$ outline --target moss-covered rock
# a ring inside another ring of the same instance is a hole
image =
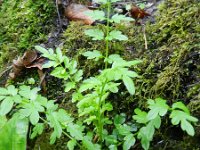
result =
[[[1,27],[0,34],[0,67],[5,61],[6,63],[17,54],[19,54],[18,55],[26,50],[33,48],[36,44],[40,43],[45,41],[50,30],[53,25],[53,20],[55,12],[56,9],[55,9],[53,1],[43,0],[35,0],[37,1],[29,0],[25,0],[27,1],[21,0],[17,1],[13,0],[5,0],[4,2],[3,0],[0,10],[0,29]]]

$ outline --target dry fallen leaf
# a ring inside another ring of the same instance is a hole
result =
[[[65,10],[65,15],[69,20],[74,21],[78,21],[84,23],[82,24],[90,25],[95,22],[94,21],[93,19],[92,21],[92,18],[86,15],[85,16],[85,12],[92,11],[89,9],[84,5],[72,3],[66,7]]]

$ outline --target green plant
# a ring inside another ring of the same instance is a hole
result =
[[[181,102],[177,102],[173,104],[171,108],[166,104],[166,100],[164,100],[161,98],[156,98],[155,100],[149,99],[148,102],[148,108],[151,110],[148,112],[141,111],[138,107],[134,111],[136,115],[133,115],[133,118],[137,123],[144,124],[144,127],[140,128],[140,129],[137,136],[138,139],[141,139],[142,147],[146,150],[149,148],[150,142],[151,141],[152,141],[155,130],[155,129],[159,129],[161,125],[161,117],[165,116],[169,110],[170,114],[169,118],[171,118],[171,122],[173,125],[177,125],[180,124],[182,130],[187,132],[188,135],[193,136],[194,136],[194,129],[191,123],[197,122],[199,120],[196,118],[191,116],[189,111],[187,107]]]
[[[150,141],[152,140],[155,129],[159,129],[161,122],[160,116],[166,115],[169,106],[165,104],[162,100],[155,99],[155,106],[153,101],[149,101],[150,109],[148,117],[146,117],[147,113],[141,111],[138,107],[135,111],[137,115],[133,117],[138,123],[142,123],[146,125],[139,130],[131,128],[134,124],[129,125],[125,123],[125,118],[118,122],[115,119],[114,124],[116,128],[111,135],[107,127],[113,124],[113,120],[108,116],[109,112],[113,110],[113,106],[109,98],[110,93],[117,93],[119,90],[119,85],[123,82],[126,88],[131,95],[134,95],[135,91],[135,87],[132,78],[139,77],[136,72],[129,70],[129,68],[141,62],[140,60],[128,61],[125,60],[116,54],[109,54],[110,41],[121,40],[127,40],[128,38],[119,31],[109,24],[113,23],[119,23],[122,21],[130,21],[133,19],[117,14],[110,18],[111,3],[116,1],[111,1],[99,0],[107,9],[107,15],[102,11],[96,10],[87,14],[95,20],[99,20],[101,21],[106,20],[107,24],[105,27],[86,30],[85,34],[93,38],[91,40],[101,40],[105,42],[105,51],[97,51],[99,50],[88,51],[82,54],[89,59],[94,59],[94,61],[104,60],[105,64],[105,68],[101,70],[99,75],[85,79],[81,84],[82,72],[80,75],[76,85],[73,79],[71,79],[74,75],[69,72],[64,61],[62,61],[65,56],[61,56],[61,51],[57,48],[55,55],[52,49],[48,51],[40,47],[36,47],[36,49],[43,53],[44,56],[50,59],[49,63],[43,67],[55,67],[53,72],[51,74],[56,77],[63,79],[66,81],[66,93],[72,89],[75,89],[72,96],[72,101],[77,103],[79,119],[83,124],[93,125],[93,129],[95,142],[99,143],[102,147],[107,146],[111,149],[117,149],[118,145],[122,145],[123,149],[129,149],[135,144],[135,135],[141,140],[143,148],[148,150]],[[190,122],[196,122],[197,120],[189,115],[189,122],[186,121],[187,119],[181,121],[181,125],[182,129],[187,131],[188,134],[193,135],[192,128]],[[190,132],[182,126],[190,124]],[[177,125],[180,121],[172,121],[173,125]],[[174,110],[171,114],[176,114],[178,110]],[[176,120],[174,115],[171,115],[172,120]],[[74,70],[78,71],[75,69],[78,65],[75,65]],[[140,122],[138,122],[138,118],[141,118]],[[63,75],[68,77],[64,79]],[[55,62],[60,59],[59,63]],[[67,86],[67,82],[71,83]]]
[[[13,117],[17,115],[18,119],[24,119],[28,118],[29,122],[31,123],[33,127],[32,131],[31,138],[33,138],[42,133],[46,125],[49,125],[53,130],[50,139],[50,143],[53,144],[57,138],[61,137],[62,133],[70,139],[72,139],[68,143],[69,150],[77,144],[80,148],[92,149],[89,147],[96,147],[98,150],[100,145],[91,143],[93,134],[89,132],[86,134],[83,132],[85,127],[81,124],[75,123],[74,118],[69,115],[64,109],[60,109],[56,103],[55,105],[53,100],[48,100],[44,97],[38,94],[39,88],[34,88],[32,89],[28,86],[23,85],[16,89],[13,85],[10,85],[6,88],[0,88],[0,100],[2,101],[0,109],[0,113],[3,118],[5,115],[14,113]],[[25,149],[26,145],[25,141],[21,146],[22,149]],[[78,141],[82,141],[82,145],[79,144]],[[26,131],[27,133],[28,128],[27,126]],[[18,147],[13,147],[16,148]]]

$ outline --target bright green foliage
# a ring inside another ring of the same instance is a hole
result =
[[[0,88],[0,101],[2,101],[0,107],[0,114],[1,116],[5,115],[10,112],[10,111],[12,108],[14,103],[17,102],[15,103],[20,103],[21,101],[21,97],[22,96],[18,95],[18,89],[17,89],[12,85],[11,85],[6,88]]]
[[[89,29],[85,31],[85,34],[93,38],[91,39],[93,40],[103,40],[104,38],[104,34],[102,30],[98,29]]]
[[[64,79],[65,83],[65,92],[67,92],[76,87],[76,83],[77,83],[82,79],[83,71],[81,70],[77,70],[77,62],[74,60],[70,60],[70,58],[66,56],[63,56],[61,51],[60,48],[57,48],[55,53],[52,49],[50,49],[48,50],[42,47],[38,46],[34,47],[43,54],[41,55],[49,59],[49,61],[48,63],[43,65],[43,69],[44,68],[54,67],[54,69],[51,73],[52,76],[59,78]]]
[[[85,13],[88,17],[89,16],[94,20],[98,20],[102,21],[106,19],[105,17],[105,13],[102,11],[98,10],[94,10],[94,11],[87,12]]]
[[[194,136],[195,132],[193,127],[191,123],[193,122],[197,122],[198,120],[198,119],[190,115],[188,108],[182,103],[181,102],[177,102],[172,105],[172,109],[173,109],[170,115],[170,119],[171,117],[172,119],[171,121],[173,125],[178,125],[180,122],[182,130],[188,132],[186,133],[192,136]]]
[[[0,130],[0,148],[3,150],[3,149],[10,150],[26,150],[27,137],[28,129],[28,121],[25,117],[25,119],[21,119],[19,118],[19,114],[15,114],[9,121],[4,124],[4,125]]]
[[[115,39],[120,41],[127,40],[129,39],[124,35],[120,32],[122,31],[118,31],[114,30],[112,31],[111,31],[107,37],[106,38],[106,39],[111,41]]]
[[[94,50],[92,51],[88,51],[84,53],[83,52],[83,56],[87,57],[87,59],[95,59],[93,60],[97,61],[101,58],[103,57],[103,56],[100,51]]]
[[[154,100],[148,100],[149,107],[148,108],[152,109],[149,111],[147,116],[148,120],[151,120],[156,118],[156,115],[157,117],[159,113],[160,116],[164,116],[167,112],[169,107],[166,103],[166,101],[160,98],[156,98],[154,102]]]
[[[161,117],[167,114],[168,111],[171,111],[170,117],[173,125],[177,125],[180,123],[182,130],[187,132],[189,135],[193,136],[194,134],[194,129],[191,123],[193,122],[197,122],[198,121],[197,118],[194,117],[190,115],[189,111],[185,105],[181,102],[177,102],[172,105],[172,108],[168,108],[170,107],[166,104],[166,100],[159,98],[154,99],[156,100],[148,100],[148,104],[149,104],[148,108],[150,108],[150,111],[147,113],[137,108],[133,111],[137,114],[135,115],[133,115],[133,119],[137,122],[143,124],[145,124],[145,126],[140,129],[137,136],[138,139],[142,139],[141,140],[142,147],[146,150],[149,149],[150,143],[150,141],[152,141],[154,133],[155,133],[155,129],[159,129],[161,125]]]

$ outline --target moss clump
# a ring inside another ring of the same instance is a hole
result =
[[[28,49],[31,49],[36,43],[40,43],[45,41],[50,30],[53,24],[52,19],[54,15],[55,12],[54,3],[47,0],[35,0],[37,1],[29,0],[25,0],[27,1],[21,0],[18,1],[14,0],[6,0],[1,3],[3,4],[2,5],[0,11],[0,29],[1,27],[0,34],[0,52],[2,52],[6,51],[6,53],[1,53],[0,56],[0,66],[5,60],[5,58],[9,60],[11,52],[12,54],[15,50],[15,52],[19,53],[23,52]]]

